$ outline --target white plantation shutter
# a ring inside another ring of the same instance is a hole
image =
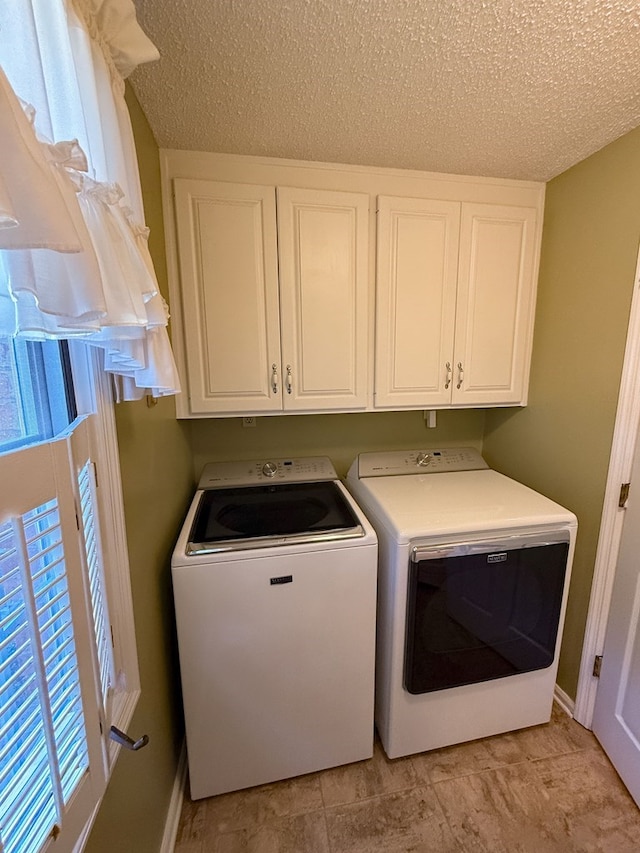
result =
[[[0,456],[0,482],[12,485],[3,491],[0,523],[0,849],[8,853],[35,853],[40,850],[71,851],[102,792],[106,781],[106,762],[101,730],[102,702],[96,684],[97,655],[93,629],[86,606],[89,589],[85,579],[82,556],[83,540],[79,533],[74,498],[75,487],[73,467],[69,465],[72,439],[67,437]]]
[[[43,667],[39,666],[38,641],[34,641],[33,616],[34,602],[28,591],[28,574],[21,546],[25,536],[21,524],[29,521],[28,514],[21,519],[6,522],[0,529],[0,582],[3,592],[2,608],[3,618],[0,625],[3,666],[0,672],[0,724],[2,731],[0,758],[0,789],[3,793],[0,809],[0,822],[6,850],[23,850],[25,836],[28,831],[35,844],[40,846],[58,820],[58,804],[62,799],[57,757],[50,766],[47,734],[52,731],[52,726],[44,727],[41,722],[45,708],[51,713],[50,703],[41,701]],[[81,733],[81,751],[86,756],[84,728]],[[55,510],[55,501],[49,507]]]
[[[106,708],[113,684],[113,664],[110,632],[107,609],[101,548],[99,544],[95,491],[94,467],[91,461],[87,460],[79,472],[78,481],[80,492],[80,517],[86,545],[88,578],[100,674],[101,692],[103,704]]]
[[[7,665],[18,655],[18,667],[5,691],[12,712],[6,730],[2,776],[12,781],[14,809],[1,822],[7,826],[8,845],[20,849],[20,838],[28,831],[39,837],[58,821],[89,763],[65,560],[57,500],[53,499],[6,523],[0,530],[4,546],[2,559],[14,609],[10,621],[8,642],[16,644],[16,653],[7,648]],[[20,823],[23,827],[22,833],[14,831]]]
[[[83,552],[90,603],[93,630],[96,646],[101,698],[103,727],[107,730],[111,716],[111,703],[115,681],[115,672],[110,621],[109,617],[103,551],[100,532],[94,458],[91,436],[91,417],[85,417],[74,429],[69,442],[72,468],[75,472],[78,490],[77,503],[78,520],[83,540]]]

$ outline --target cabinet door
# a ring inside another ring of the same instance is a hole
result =
[[[208,181],[176,179],[174,183],[183,311],[183,323],[190,408],[192,414],[268,411],[281,408],[277,250],[275,188]]]
[[[377,407],[424,407],[450,404],[457,273],[460,203],[454,202],[392,197],[378,197],[378,214],[375,403]]]
[[[532,208],[499,206],[490,204],[462,204],[462,210],[454,366],[453,403],[460,405],[520,404],[525,402],[532,334],[535,276],[536,210]]]
[[[278,188],[278,247],[279,255],[284,409],[298,411],[324,409],[340,410],[365,408],[367,404],[368,360],[368,222],[369,196],[365,194],[286,188]]]

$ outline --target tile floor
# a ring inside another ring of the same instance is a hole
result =
[[[174,853],[454,853],[638,853],[640,849],[640,813],[591,733],[555,707],[550,724],[392,761],[387,760],[378,742],[370,760],[289,780],[194,802],[185,797]]]

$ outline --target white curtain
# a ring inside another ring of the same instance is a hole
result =
[[[16,335],[34,339],[76,337],[104,350],[104,368],[115,376],[120,399],[136,399],[149,392],[157,396],[179,392],[177,373],[167,334],[168,311],[160,294],[148,249],[140,183],[130,119],[124,98],[124,78],[140,63],[159,58],[155,48],[138,25],[132,0],[8,0],[0,9],[0,335]]]

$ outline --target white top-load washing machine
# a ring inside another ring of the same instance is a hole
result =
[[[363,453],[353,462],[346,483],[374,526],[379,539],[379,571],[376,706],[376,724],[387,755],[393,758],[546,722],[550,717],[577,524],[574,514],[527,487],[490,469],[474,448],[443,448],[435,450]]]
[[[174,550],[172,569],[191,794],[196,799],[369,758],[373,751],[373,724],[377,549],[376,533],[338,479],[329,459],[314,457],[207,464]]]

